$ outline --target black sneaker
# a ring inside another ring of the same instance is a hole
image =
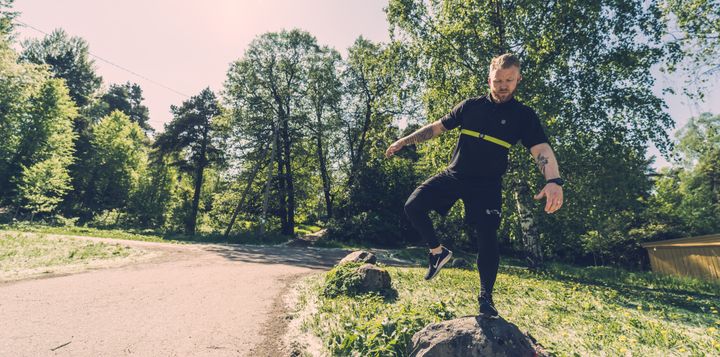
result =
[[[440,269],[451,259],[452,255],[452,251],[451,251],[444,247],[442,247],[442,251],[438,254],[434,254],[430,253],[429,256],[429,268],[427,273],[424,280],[429,280],[436,276]]]
[[[494,319],[498,318],[498,312],[494,305],[494,303],[492,299],[492,295],[488,294],[478,296],[479,308],[479,312],[483,317],[488,318]]]

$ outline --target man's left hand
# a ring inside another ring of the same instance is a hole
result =
[[[546,197],[546,202],[545,211],[548,213],[553,213],[558,210],[562,206],[563,202],[563,194],[562,187],[554,183],[548,183],[538,194],[534,196],[534,199],[538,200],[542,198],[542,197]]]

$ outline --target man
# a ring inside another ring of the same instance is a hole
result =
[[[481,286],[478,298],[480,315],[491,318],[498,318],[498,313],[491,298],[499,264],[499,252],[496,232],[500,225],[502,200],[501,179],[507,168],[508,152],[513,143],[520,141],[530,151],[547,182],[545,186],[534,198],[546,198],[545,212],[550,213],[557,211],[563,204],[562,178],[560,179],[558,164],[535,111],[517,101],[513,96],[521,77],[519,60],[513,54],[504,54],[491,60],[488,82],[490,91],[488,95],[470,98],[458,104],[444,117],[393,143],[386,151],[386,157],[390,157],[404,146],[419,143],[433,138],[448,130],[460,127],[461,132],[450,163],[445,170],[422,183],[410,196],[405,205],[405,211],[412,225],[427,242],[430,249],[428,270],[425,280],[432,279],[452,256],[452,252],[440,244],[435,234],[429,214],[431,209],[444,216],[458,199],[463,199],[465,211],[465,226],[469,236],[478,246],[477,263]]]

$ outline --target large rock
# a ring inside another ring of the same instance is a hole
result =
[[[357,262],[375,264],[377,260],[376,256],[372,253],[367,251],[361,250],[359,251],[355,251],[349,254],[342,259],[339,264],[350,262]]]
[[[366,264],[360,267],[359,267],[357,271],[361,278],[360,289],[363,291],[381,291],[390,289],[391,285],[391,279],[389,274],[387,271],[372,264]]]
[[[547,356],[541,346],[537,345],[531,337],[522,333],[517,327],[501,318],[495,319],[488,319],[477,316],[470,316],[442,322],[431,324],[414,334],[408,349],[408,355],[415,357],[437,357],[452,356],[456,357],[485,356],[506,356],[510,357],[535,356]]]

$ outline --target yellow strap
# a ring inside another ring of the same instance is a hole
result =
[[[490,142],[497,144],[504,147],[508,149],[512,146],[511,144],[507,142],[497,138],[491,136],[467,129],[462,129],[461,132],[463,134],[469,135],[474,137],[483,139]]]

